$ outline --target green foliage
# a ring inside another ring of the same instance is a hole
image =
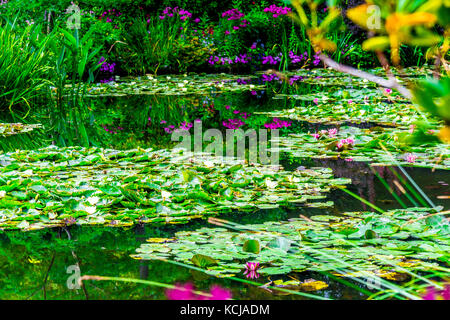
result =
[[[6,120],[10,117],[13,119],[25,119],[29,113],[34,110],[36,102],[48,93],[47,88],[50,83],[49,79],[51,72],[48,55],[46,54],[48,45],[49,37],[43,37],[40,33],[39,27],[34,27],[30,26],[22,30],[17,30],[16,21],[0,25],[0,106],[1,119]]]

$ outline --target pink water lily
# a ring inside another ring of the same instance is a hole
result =
[[[417,155],[411,154],[407,154],[405,158],[406,161],[410,163],[415,163],[416,159],[417,159]]]
[[[346,139],[342,139],[338,141],[336,146],[337,146],[338,151],[342,151],[344,149],[351,149],[353,146],[355,142],[355,141],[352,137]]]
[[[337,128],[331,128],[333,129],[329,129],[328,132],[329,137],[333,137],[336,136],[337,132]]]
[[[245,264],[245,268],[244,275],[246,275],[246,277],[251,279],[255,279],[259,277],[258,271],[260,267],[260,264],[257,262],[248,262]]]

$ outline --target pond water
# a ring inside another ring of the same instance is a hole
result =
[[[275,292],[229,279],[218,279],[184,267],[160,261],[137,260],[130,257],[146,239],[154,237],[169,238],[181,230],[195,230],[203,226],[211,226],[205,221],[195,221],[185,225],[158,226],[141,224],[125,228],[80,226],[74,225],[63,228],[54,228],[27,232],[13,231],[0,233],[0,299],[165,299],[164,289],[145,285],[114,282],[88,281],[82,289],[69,289],[74,282],[70,266],[79,265],[82,275],[118,276],[139,279],[156,280],[164,283],[193,282],[198,290],[206,290],[213,284],[219,284],[232,290],[234,299],[306,299],[301,296]],[[91,141],[101,147],[118,149],[145,148],[166,148],[174,145],[170,138],[173,129],[188,126],[201,118],[204,129],[215,128],[224,131],[228,124],[257,129],[274,122],[274,118],[263,112],[289,109],[295,106],[315,106],[312,101],[296,99],[291,92],[277,97],[268,89],[255,91],[250,89],[242,92],[212,92],[205,94],[167,95],[153,94],[134,94],[95,96],[88,98],[88,104],[93,111],[91,123],[96,129]],[[398,198],[408,207],[421,206],[417,199],[408,197],[399,186],[399,177],[407,178],[394,166],[383,166],[371,167],[364,162],[330,159],[298,158],[281,153],[281,166],[290,171],[313,167],[332,168],[335,177],[350,178],[352,182],[347,189],[384,210],[401,208]],[[324,201],[333,200],[334,206],[327,208],[268,209],[250,213],[224,213],[220,218],[244,225],[273,221],[284,221],[301,216],[309,217],[317,214],[336,215],[351,211],[374,211],[371,207],[338,189],[330,192]],[[448,207],[450,171],[427,168],[407,167],[406,172],[422,189],[435,206]],[[306,272],[288,274],[299,280],[312,279],[324,281],[329,286],[313,293],[320,296],[335,299],[363,299],[368,297],[357,288],[372,291],[369,286],[347,279],[354,287],[344,284],[324,273]],[[314,124],[304,121],[285,119],[288,123],[280,128],[281,136],[296,133],[316,132],[330,126],[326,124]],[[324,92],[336,92],[341,86],[305,86],[296,87],[295,96]],[[289,279],[287,275],[262,276],[254,281],[264,284],[275,279]],[[372,123],[360,123],[354,125],[360,128],[370,128],[377,125]],[[349,84],[346,89],[353,89],[355,84]],[[397,198],[387,189],[392,189]],[[348,125],[351,121],[340,124]]]

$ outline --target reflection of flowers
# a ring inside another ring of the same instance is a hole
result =
[[[185,284],[176,284],[175,288],[166,290],[167,299],[172,300],[228,300],[232,298],[232,295],[230,291],[226,289],[216,285],[212,286],[209,293],[204,293],[200,294],[196,293],[194,287],[192,283],[187,283]]]
[[[254,279],[259,278],[258,270],[260,266],[258,262],[247,262],[245,266],[244,276],[245,274],[247,278]]]

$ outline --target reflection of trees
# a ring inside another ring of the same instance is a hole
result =
[[[365,162],[325,159],[311,159],[300,163],[305,166],[327,167],[332,169],[335,176],[353,179],[351,184],[346,187],[358,195],[381,208],[386,209],[400,208],[400,205],[391,194],[391,190],[408,206],[414,206],[421,203],[415,199],[416,203],[412,203],[403,193],[399,185],[410,194],[411,194],[396,174],[406,181],[408,180],[395,166],[377,166],[371,167]],[[444,200],[436,200],[437,195],[449,194],[448,186],[441,182],[450,182],[450,172],[443,170],[438,170],[434,171],[428,168],[404,167],[405,170],[417,184],[436,205],[449,206]],[[355,209],[359,207],[364,210],[372,210],[371,208],[341,191],[337,191],[338,196],[337,203],[339,211],[349,211],[348,208]],[[293,169],[300,164],[298,163],[288,165]],[[381,182],[377,175],[386,182],[387,187]]]

